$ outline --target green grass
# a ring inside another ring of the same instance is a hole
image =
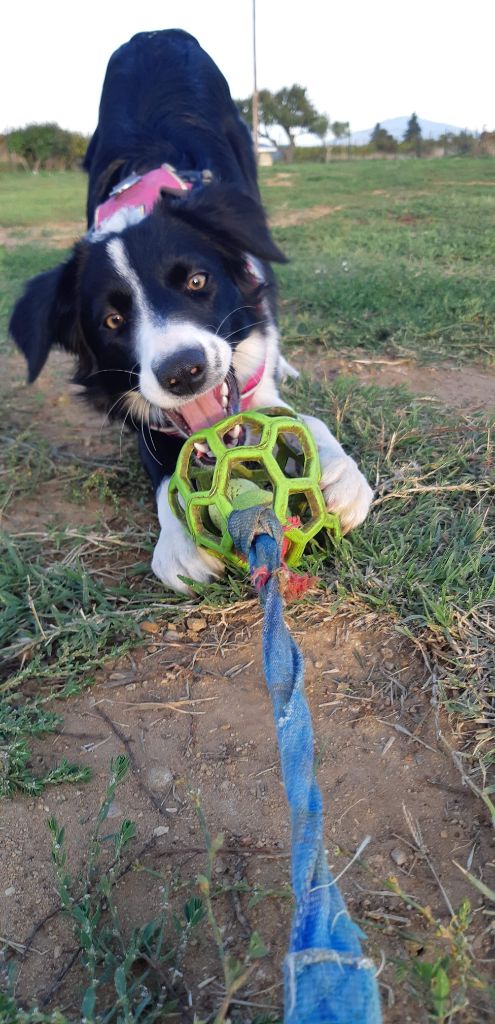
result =
[[[465,160],[352,162],[347,164],[283,168],[293,185],[267,188],[263,194],[270,213],[276,215],[317,205],[341,207],[328,216],[299,226],[277,227],[275,236],[291,262],[278,271],[283,303],[282,327],[288,344],[307,340],[333,349],[361,346],[368,349],[415,354],[425,360],[440,358],[494,360],[495,297],[495,269],[493,259],[493,160]]]
[[[0,227],[24,227],[32,225],[48,225],[60,222],[79,222],[85,220],[86,178],[81,172],[69,171],[47,172],[43,171],[36,175],[25,172],[0,174]]]
[[[26,281],[31,277],[37,274],[50,269],[64,258],[64,253],[54,251],[47,246],[34,246],[22,245],[14,249],[10,249],[0,246],[0,352],[11,352],[11,345],[7,336],[7,328],[14,302],[20,294]]]

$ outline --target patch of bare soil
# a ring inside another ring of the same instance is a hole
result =
[[[295,226],[299,225],[323,218],[342,209],[341,205],[332,206],[324,205],[316,205],[305,209],[281,211],[270,218],[270,224],[274,227],[282,227]]]
[[[85,222],[60,222],[47,225],[35,225],[27,227],[0,227],[0,244],[8,248],[15,248],[22,245],[36,243],[45,244],[50,248],[66,248],[73,244],[86,230]]]
[[[291,187],[293,184],[293,179],[292,175],[288,172],[279,172],[272,177],[265,180],[264,185],[268,187]]]
[[[316,352],[312,368],[330,379],[340,373],[357,375],[364,384],[375,383],[383,387],[404,384],[413,392],[425,398],[437,399],[449,407],[468,412],[479,410],[492,411],[495,407],[495,369],[473,365],[459,368],[446,363],[422,366],[409,359],[395,359],[371,357],[364,353],[354,357],[347,354],[323,353],[320,357]],[[291,362],[301,371],[307,367],[307,353],[296,350],[291,353]]]
[[[78,968],[59,985],[57,980],[78,947],[58,910],[45,818],[53,813],[66,828],[72,871],[83,868],[89,832],[104,791],[110,757],[126,752],[133,768],[112,806],[109,832],[129,816],[137,825],[136,857],[140,869],[127,872],[119,884],[118,900],[129,929],[156,915],[160,881],[143,869],[160,872],[162,885],[170,889],[172,905],[179,908],[205,865],[203,841],[187,791],[197,791],[212,834],[225,834],[215,876],[226,889],[244,879],[249,886],[282,892],[289,883],[289,828],[270,703],[261,666],[259,613],[249,602],[233,612],[191,616],[187,629],[159,629],[148,649],[116,662],[91,691],[60,708],[65,720],[59,734],[37,744],[38,768],[50,768],[63,757],[92,767],[94,779],[82,788],[67,786],[36,799],[19,798],[3,807],[2,879],[5,896],[0,903],[0,933],[16,943],[28,943],[35,927],[36,936],[22,964],[16,988],[21,999],[43,1001],[49,991],[56,1002],[77,1011]],[[319,760],[318,777],[325,801],[327,846],[333,873],[340,873],[366,835],[372,838],[362,858],[345,873],[340,883],[352,915],[366,931],[375,962],[387,957],[381,978],[387,1024],[427,1020],[424,1009],[412,999],[409,986],[396,983],[394,962],[423,954],[426,934],[421,917],[383,887],[388,874],[397,875],[403,889],[447,924],[448,910],[441,885],[454,908],[471,891],[452,860],[464,863],[475,846],[475,871],[490,858],[490,832],[482,811],[465,788],[450,760],[438,747],[424,664],[408,642],[390,629],[385,632],[374,613],[352,619],[335,617],[321,607],[291,614],[293,631],[305,654],[307,692],[312,712]],[[289,930],[290,900],[271,895],[249,910],[247,897],[226,893],[217,906],[229,947],[238,953],[255,927],[270,949],[245,995],[253,1001],[280,1005],[279,972]],[[202,1018],[218,1007],[220,976],[206,928],[185,971],[195,1010]],[[405,816],[420,826],[424,850],[418,851]],[[476,952],[482,957],[485,940],[480,936]],[[192,1021],[192,1012],[184,1010],[180,1020]],[[270,987],[269,1000],[258,995]]]

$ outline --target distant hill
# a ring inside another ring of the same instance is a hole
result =
[[[423,138],[428,139],[437,139],[443,134],[449,132],[457,134],[464,129],[445,123],[435,122],[419,117],[418,120],[421,127]],[[387,131],[398,141],[402,140],[409,120],[409,116],[404,116],[378,122]],[[356,145],[366,145],[370,140],[374,127],[351,133],[350,140],[351,144]],[[349,144],[347,138],[335,142],[334,144],[343,145]]]

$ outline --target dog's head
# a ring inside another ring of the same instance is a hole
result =
[[[166,428],[168,423],[185,435],[217,421],[237,407],[239,390],[264,361],[272,324],[268,294],[273,282],[268,266],[260,274],[252,267],[285,259],[270,236],[261,204],[229,185],[212,184],[183,198],[163,195],[149,216],[140,219],[119,213],[99,232],[93,232],[77,244],[68,262],[31,280],[15,308],[10,325],[12,336],[26,357],[30,382],[38,376],[54,343],[77,355],[79,365],[76,380],[88,387],[112,415],[128,416],[131,423]]]

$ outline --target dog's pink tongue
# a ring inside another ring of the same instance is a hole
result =
[[[199,397],[193,401],[185,404],[180,407],[180,413],[187,423],[192,433],[215,424],[225,417],[226,411],[221,404],[218,387]]]

